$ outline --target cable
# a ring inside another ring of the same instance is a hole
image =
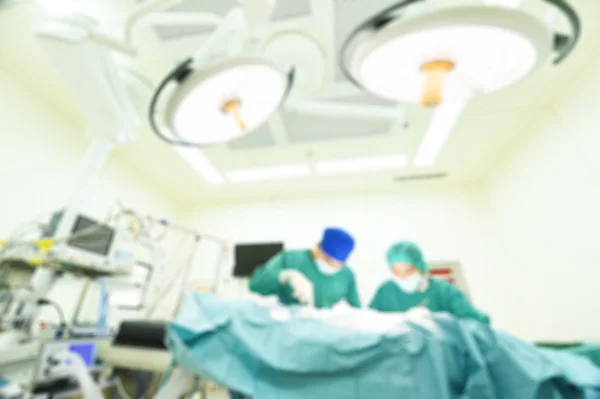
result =
[[[160,381],[159,374],[157,373],[153,373],[151,378],[143,394],[140,399],[149,398],[152,394],[157,388],[158,384]]]
[[[116,215],[111,218],[111,222],[117,230],[121,221],[123,217],[129,218],[126,220],[128,223],[128,227],[123,229],[129,229],[133,234],[138,235],[143,235],[146,231],[146,226],[143,218],[134,211],[129,209],[122,208]]]
[[[144,392],[139,399],[144,399],[149,398],[153,391],[157,388],[158,382],[160,382],[159,374],[153,373],[148,383]],[[115,384],[119,395],[121,399],[131,399],[131,396],[127,392],[123,384],[122,380],[120,376],[115,376]]]
[[[162,286],[155,287],[151,295],[156,293],[153,303],[148,305],[145,315],[146,318],[151,318],[159,306],[164,295],[167,295],[171,288],[177,281],[180,275],[183,271],[186,265],[184,264],[179,267],[172,275],[171,273],[171,278],[166,285]],[[177,247],[175,251],[172,251],[172,254],[169,259],[165,263],[171,264],[176,262],[171,262],[175,256],[178,256],[182,252],[181,249],[188,239],[192,238],[192,236],[183,233],[181,237],[176,245]],[[195,246],[195,240],[194,243]]]
[[[120,377],[116,377],[115,380],[115,384],[119,395],[121,399],[132,399],[128,394],[125,389],[123,385],[122,381]]]
[[[56,311],[59,317],[61,330],[65,328],[67,324],[66,321],[65,315],[62,308],[60,306],[57,302],[44,298],[42,298],[37,300],[37,305],[40,306],[45,306],[47,305],[53,307]]]
[[[156,241],[163,241],[167,235],[169,229],[169,225],[167,221],[163,219],[157,220],[149,216],[146,217],[147,234],[150,239]],[[158,226],[158,235],[154,232]]]
[[[0,288],[0,297],[4,303],[0,302],[0,326],[2,326],[7,312],[9,311],[13,301],[14,296],[10,287],[6,284],[2,283],[2,285]]]
[[[90,235],[97,231],[101,231],[104,226],[98,223],[94,223],[74,233],[64,237],[56,238],[48,237],[44,237],[39,239],[31,240],[24,240],[22,241],[9,239],[4,246],[0,248],[0,256],[7,248],[21,245],[30,245],[35,243],[44,239],[52,240],[54,245],[58,244],[67,243],[68,241]],[[18,236],[22,236],[22,232],[19,233]],[[46,224],[42,226],[47,227]],[[17,234],[13,234],[13,236]]]

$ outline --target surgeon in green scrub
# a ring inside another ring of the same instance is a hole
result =
[[[324,232],[320,243],[312,250],[297,250],[285,251],[277,255],[255,271],[250,279],[249,286],[251,291],[261,295],[277,295],[282,304],[302,304],[319,308],[329,308],[344,302],[353,307],[361,307],[353,272],[346,266],[346,262],[354,248],[355,242],[350,234],[339,228],[327,228]]]
[[[415,307],[424,306],[433,312],[447,312],[460,319],[469,319],[478,321],[486,324],[490,324],[490,318],[484,313],[476,309],[463,294],[452,284],[443,280],[428,278],[427,273],[429,269],[418,246],[411,242],[400,242],[395,244],[388,250],[387,261],[392,272],[392,279],[381,286],[377,292],[370,306],[373,309],[385,312],[403,312]]]

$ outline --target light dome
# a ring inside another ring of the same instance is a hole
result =
[[[246,58],[218,62],[206,67],[196,69],[191,61],[185,62],[168,75],[156,91],[150,106],[150,122],[156,133],[163,139],[173,144],[192,146],[206,146],[224,143],[248,134],[265,122],[278,108],[286,97],[293,79],[293,72],[286,75],[273,65],[262,59]]]
[[[464,101],[478,95],[492,93],[515,84],[549,61],[556,44],[555,34],[543,21],[518,9],[490,6],[465,6],[448,8],[412,17],[405,17],[398,12],[402,3],[377,15],[363,24],[350,35],[343,47],[341,57],[342,70],[354,84],[380,97],[395,101],[418,103],[428,106],[435,106],[445,101]]]

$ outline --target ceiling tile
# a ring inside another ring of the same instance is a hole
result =
[[[391,121],[377,121],[354,118],[350,117],[338,118],[333,118],[325,116],[321,116],[307,115],[294,112],[284,112],[284,118],[290,143],[301,143],[369,137],[385,135],[389,134],[392,123]]]
[[[262,125],[255,131],[239,139],[229,143],[227,146],[231,149],[235,150],[256,149],[275,146],[275,142],[272,135],[268,125],[266,123]]]
[[[169,9],[169,11],[186,12],[210,12],[224,16],[230,9],[238,5],[238,2],[235,0],[187,0],[175,5]]]
[[[166,41],[171,40],[179,39],[191,36],[204,35],[213,32],[216,28],[213,26],[209,26],[205,25],[197,26],[190,25],[186,26],[169,25],[167,26],[158,26],[154,28],[155,31],[160,40]]]
[[[311,0],[278,0],[273,15],[272,19],[275,21],[279,21],[310,16],[311,12]]]

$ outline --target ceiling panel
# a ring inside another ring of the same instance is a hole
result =
[[[230,9],[238,5],[237,0],[186,0],[170,8],[169,7],[169,11],[186,12],[209,12],[224,16]]]
[[[397,103],[390,101],[375,96],[368,93],[365,93],[360,95],[343,97],[338,97],[335,101],[347,104],[370,105],[374,105],[389,106]]]
[[[310,16],[312,9],[311,4],[311,0],[278,0],[272,17],[273,21],[279,21],[305,17]]]
[[[268,124],[264,123],[266,124],[261,125],[257,130],[232,142],[227,145],[230,149],[236,150],[255,149],[270,147],[274,146],[275,142]]]
[[[209,34],[215,30],[214,26],[201,25],[197,26],[190,25],[186,26],[170,25],[165,26],[156,26],[154,29],[159,39],[164,41],[184,38],[192,36],[203,35]]]
[[[283,113],[290,143],[300,143],[324,141],[377,136],[389,134],[390,129],[392,125],[392,121],[376,121],[349,117],[335,118],[324,116],[308,115],[289,111]]]

